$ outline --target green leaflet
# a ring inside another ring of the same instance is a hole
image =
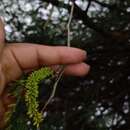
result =
[[[27,79],[25,86],[26,90],[25,96],[25,100],[27,108],[27,115],[33,120],[33,124],[38,127],[39,127],[40,124],[43,120],[42,112],[39,112],[38,108],[39,106],[39,101],[38,103],[37,99],[39,95],[39,90],[38,92],[39,87],[38,85],[40,81],[48,77],[48,76],[52,76],[53,75],[53,71],[50,68],[46,67],[33,72]]]

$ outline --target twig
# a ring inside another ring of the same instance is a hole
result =
[[[55,83],[54,83],[52,92],[49,98],[45,104],[42,110],[42,112],[44,112],[47,106],[51,101],[55,95],[56,89],[61,78],[63,74],[64,70],[63,68],[63,71],[61,67],[61,71],[60,71]]]
[[[63,64],[58,71],[58,76],[55,83],[54,83],[52,92],[49,98],[42,109],[43,114],[47,106],[51,101],[55,95],[56,90],[59,82],[64,72],[64,70],[65,66]],[[70,47],[70,25],[72,20],[74,9],[74,3],[72,3],[70,17],[69,15],[69,20],[67,26],[68,33],[67,40],[67,46]]]
[[[69,20],[67,26],[68,33],[67,42],[67,46],[70,47],[71,46],[70,43],[70,32],[71,34],[70,29],[70,25],[72,20],[74,9],[74,3],[72,2],[71,10]]]
[[[88,4],[86,10],[85,9],[86,13],[88,13],[89,8],[91,5],[91,0],[88,0]]]
[[[50,11],[50,14],[47,21],[45,23],[43,29],[45,30],[47,26],[51,19],[54,8],[54,7],[53,5]]]

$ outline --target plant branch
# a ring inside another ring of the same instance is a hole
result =
[[[107,32],[102,28],[95,23],[94,23],[92,18],[89,17],[86,13],[86,11],[84,11],[73,2],[74,4],[74,9],[73,16],[77,19],[82,20],[85,25],[88,25],[86,26],[92,29],[100,34],[106,38],[110,37],[111,36],[109,32]],[[62,7],[68,9],[69,12],[71,12],[71,6],[69,5],[67,5],[62,2],[60,2],[57,0],[53,1],[55,0],[46,0],[43,2],[48,2],[53,4],[54,5],[58,7]]]
[[[58,75],[55,83],[54,83],[52,92],[49,98],[42,109],[42,112],[44,112],[47,106],[51,101],[55,95],[58,84],[63,74],[64,70],[61,68],[60,67],[61,70]]]
[[[67,42],[67,46],[70,47],[71,46],[70,43],[70,25],[72,20],[74,9],[74,3],[72,3],[70,15],[69,20],[67,25],[68,35]]]
[[[57,78],[53,86],[53,89],[51,94],[49,98],[42,109],[42,112],[44,112],[46,108],[51,101],[55,95],[58,84],[64,72],[65,66],[63,65],[61,66],[60,67],[57,73]],[[70,43],[70,25],[72,20],[74,8],[74,4],[72,2],[71,11],[68,22],[67,27],[68,31],[67,42],[67,46],[70,47],[71,46]]]
[[[88,4],[86,10],[85,9],[86,13],[87,13],[91,4],[91,1],[93,0],[88,0]]]
[[[126,11],[116,6],[118,5],[114,4],[110,4],[112,5],[104,3],[97,0],[91,0],[94,2],[104,7],[106,7],[111,10],[118,10],[120,12],[124,12],[122,13],[128,14]]]

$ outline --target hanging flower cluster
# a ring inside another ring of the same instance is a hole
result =
[[[33,120],[33,124],[38,127],[39,127],[39,125],[43,120],[43,116],[41,111],[40,113],[38,109],[39,107],[39,103],[37,99],[39,95],[39,87],[38,85],[40,81],[48,77],[53,75],[53,71],[50,68],[46,67],[44,68],[42,68],[36,71],[35,71],[27,78],[25,86],[26,90],[25,95],[25,100],[27,108],[27,115]]]

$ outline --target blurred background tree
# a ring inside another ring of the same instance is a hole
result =
[[[130,67],[129,69],[130,63],[130,0],[75,0],[71,1],[67,0],[12,0],[13,1],[5,0],[0,0],[0,14],[4,17],[6,24],[5,28],[6,32],[6,42],[31,42],[39,44],[58,45],[66,45],[67,39],[67,31],[66,26],[70,11],[71,2],[74,2],[74,10],[73,19],[71,23],[71,46],[82,48],[88,52],[88,57],[87,61],[91,66],[91,71],[89,75],[83,78],[75,77],[64,77],[58,86],[56,95],[52,102],[48,107],[45,114],[46,117],[44,122],[42,128],[46,130],[130,130]],[[47,89],[43,96],[43,101],[45,100],[48,94],[49,90]],[[40,86],[46,87],[43,82]]]

